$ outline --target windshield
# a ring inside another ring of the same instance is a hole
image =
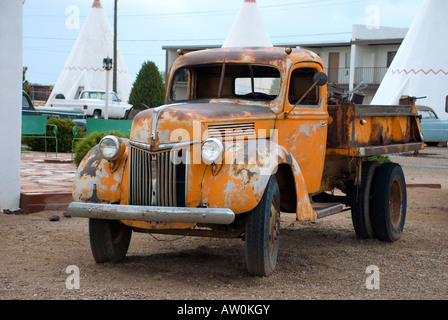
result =
[[[280,89],[280,72],[275,67],[244,64],[216,64],[212,65],[206,65],[187,67],[179,69],[175,74],[171,89],[171,99],[177,101],[220,98],[237,99],[245,99],[263,101],[272,101],[278,96]]]
[[[429,110],[419,110],[418,112],[422,117],[422,119],[429,120],[438,119],[438,118],[433,111]]]

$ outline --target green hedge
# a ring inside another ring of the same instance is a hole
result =
[[[102,138],[107,135],[113,135],[118,137],[129,138],[129,135],[124,135],[118,131],[113,131],[106,134],[107,133],[94,132],[89,135],[84,139],[77,142],[74,149],[75,156],[74,157],[74,164],[78,167],[82,160],[89,151],[94,147],[99,144]]]
[[[58,144],[58,152],[65,153],[69,153],[72,151],[73,129],[77,124],[71,119],[63,119],[52,117],[47,120],[47,124],[55,124],[58,128],[57,134]],[[34,151],[45,151],[45,139],[37,138],[27,137],[22,139],[22,143],[27,145]],[[55,143],[55,139],[47,139],[47,152],[56,152]],[[83,138],[87,135],[84,129],[78,127],[78,133],[77,138]],[[54,136],[53,128],[48,126],[47,131],[47,136]]]
[[[143,63],[141,68],[134,83],[130,94],[128,104],[135,105],[135,109],[140,110],[146,109],[139,104],[144,104],[150,108],[158,107],[164,103],[165,93],[165,87],[162,76],[154,62],[150,61],[147,61]]]

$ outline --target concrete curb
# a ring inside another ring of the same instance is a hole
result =
[[[22,212],[30,214],[46,210],[66,210],[69,204],[73,201],[72,194],[67,192],[63,193],[56,193],[51,192],[47,193],[21,193],[20,202],[20,207]]]

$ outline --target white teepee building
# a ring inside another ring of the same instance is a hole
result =
[[[223,48],[234,47],[271,47],[273,46],[260,12],[255,0],[244,0],[242,7],[223,45]]]
[[[72,50],[48,100],[47,103],[48,106],[57,94],[63,94],[66,99],[70,99],[77,98],[82,90],[106,90],[106,72],[103,67],[103,59],[108,57],[113,59],[113,33],[101,4],[100,0],[95,0]],[[133,78],[130,73],[123,57],[118,47],[117,52],[117,92],[118,96],[123,102],[127,102],[133,83]],[[111,74],[109,87],[112,91],[112,76]]]
[[[446,16],[448,9],[448,0],[425,0],[418,14],[397,53],[371,104],[376,105],[391,105],[398,104],[401,96],[428,97],[417,101],[418,104],[430,106],[436,111],[441,118],[448,118],[445,109],[445,103],[448,93],[448,20]]]

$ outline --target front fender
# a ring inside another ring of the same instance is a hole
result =
[[[255,208],[261,200],[271,175],[275,175],[280,164],[287,164],[293,173],[297,197],[296,212],[298,220],[314,220],[316,217],[312,208],[303,175],[298,164],[292,155],[283,147],[274,142],[266,141],[266,146],[255,148],[250,152],[249,142],[231,144],[231,148],[226,148],[226,154],[222,164],[217,164],[215,170],[212,165],[207,166],[203,175],[201,183],[202,189],[202,202],[214,208],[229,208],[236,214],[247,212]],[[244,154],[244,157],[237,156]]]
[[[128,187],[123,182],[125,179],[125,167],[127,163],[127,159],[129,144],[129,139],[122,139],[126,146],[126,150],[122,158],[116,161],[110,161],[106,160],[101,157],[98,145],[93,148],[88,152],[79,165],[75,175],[72,195],[75,202],[110,203],[122,203],[127,202],[127,191],[123,189]]]

